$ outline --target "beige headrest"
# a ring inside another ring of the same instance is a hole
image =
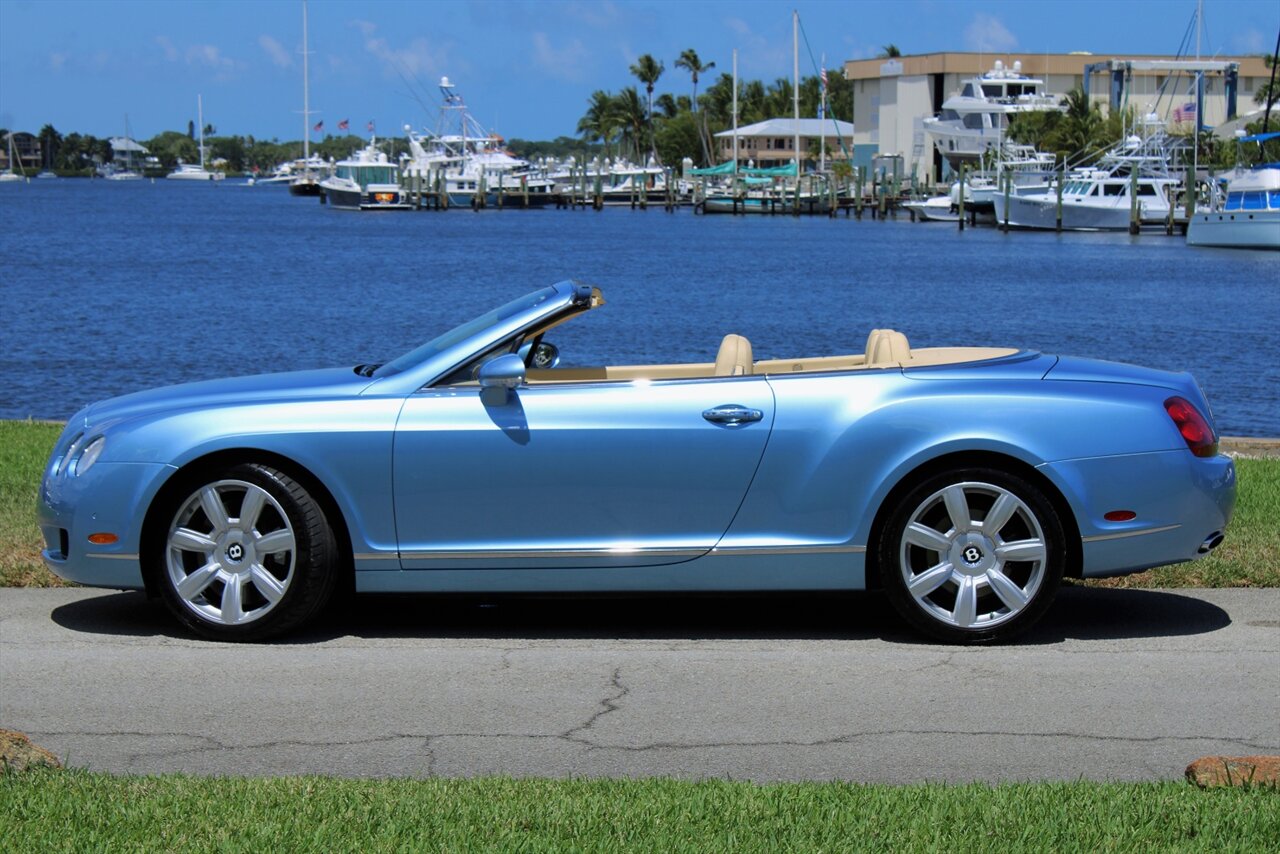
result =
[[[753,361],[751,344],[745,337],[735,334],[729,334],[724,337],[720,346],[715,363],[715,376],[731,376],[750,375],[753,371]]]
[[[866,360],[867,366],[886,366],[910,360],[910,349],[908,340],[903,333],[889,329],[874,329],[869,335],[867,343]]]

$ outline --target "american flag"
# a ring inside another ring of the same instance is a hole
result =
[[[820,71],[820,77],[821,87],[823,91],[827,91],[828,83],[827,71],[824,66]]]
[[[316,124],[313,128],[313,132],[319,132],[323,130],[324,123],[322,119],[321,121]]]
[[[337,126],[339,130],[349,130],[349,119],[344,119],[339,122]]]
[[[1189,102],[1179,107],[1175,108],[1173,116],[1175,122],[1192,121],[1196,119],[1196,102]]]
[[[375,125],[374,120],[369,120],[367,124],[367,131],[371,133],[375,130]]]

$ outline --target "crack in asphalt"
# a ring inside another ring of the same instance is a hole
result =
[[[590,750],[599,746],[587,738],[578,737],[578,734],[591,730],[598,721],[607,715],[620,710],[619,702],[630,693],[630,689],[621,683],[621,668],[616,666],[613,671],[610,686],[616,693],[606,696],[598,702],[599,708],[583,723],[562,733],[556,737],[586,745]]]

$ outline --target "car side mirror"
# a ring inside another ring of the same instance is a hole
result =
[[[486,402],[505,403],[508,391],[516,388],[526,381],[526,369],[522,357],[516,353],[508,353],[490,360],[481,365],[477,373],[477,378],[482,390],[482,396]]]

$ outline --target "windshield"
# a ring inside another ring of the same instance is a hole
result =
[[[402,355],[377,369],[373,375],[377,377],[392,376],[410,368],[517,314],[532,308],[556,296],[555,288],[547,288],[531,294],[523,296],[457,327]]]

